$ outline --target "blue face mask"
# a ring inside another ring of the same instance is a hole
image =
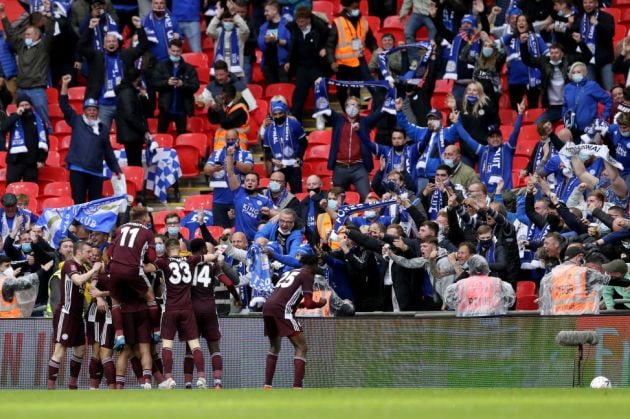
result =
[[[468,97],[467,95],[467,100],[471,103],[473,104],[477,102],[478,98],[478,96],[476,95],[469,95]]]
[[[482,50],[482,55],[486,58],[488,58],[492,56],[494,49],[491,47],[483,47]]]
[[[335,200],[329,199],[327,202],[328,208],[330,208],[331,210],[335,210],[339,207],[338,206],[337,200]]]
[[[223,22],[223,27],[226,31],[230,31],[233,30],[234,26],[234,22]]]
[[[180,230],[180,227],[176,226],[171,226],[167,228],[167,231],[169,235],[174,236],[178,235]]]
[[[446,165],[452,168],[455,164],[453,159],[444,159],[443,161],[445,165]]]
[[[270,181],[269,184],[269,188],[271,192],[275,193],[280,191],[281,190],[281,186],[279,182],[275,181]]]
[[[29,38],[25,38],[25,44],[27,47],[31,47],[33,44],[34,43],[33,39]]]
[[[181,58],[180,56],[169,55],[169,59],[174,63],[180,62]]]
[[[21,246],[22,251],[25,253],[29,253],[33,250],[32,249],[31,243],[22,243]]]
[[[165,245],[162,243],[156,243],[156,253],[160,255],[165,253]]]

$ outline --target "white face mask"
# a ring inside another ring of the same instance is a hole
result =
[[[583,75],[580,73],[576,73],[571,76],[572,81],[576,83],[580,83],[584,79],[584,75]]]
[[[432,120],[428,121],[428,127],[433,130],[438,130],[441,126],[441,121],[437,120]]]
[[[10,266],[2,272],[7,277],[14,277],[14,271],[12,267]]]
[[[352,118],[356,117],[359,113],[359,109],[358,106],[354,105],[346,105],[345,110],[347,115]]]
[[[353,10],[349,10],[349,15],[353,17],[355,17],[359,16],[360,12],[360,10],[358,9],[351,9]]]
[[[377,216],[376,211],[372,210],[366,210],[364,214],[366,218],[375,218]]]
[[[550,60],[550,62],[549,60],[550,64],[554,65],[558,65],[563,61],[561,60]]]

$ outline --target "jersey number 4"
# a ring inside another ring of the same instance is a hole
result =
[[[195,274],[193,278],[193,286],[197,286],[197,284],[202,284],[206,288],[211,286],[212,282],[211,269],[210,265],[200,264],[195,270]]]

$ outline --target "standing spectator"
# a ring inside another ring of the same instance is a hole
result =
[[[298,212],[298,218],[305,222],[306,227],[307,227],[312,231],[317,231],[316,222],[319,215],[326,211],[321,207],[320,202],[324,199],[326,199],[327,193],[322,190],[322,182],[320,177],[314,174],[307,177],[306,182],[307,196],[300,202],[300,206]]]
[[[498,278],[489,276],[490,269],[487,261],[481,256],[473,254],[467,262],[470,276],[447,287],[446,292],[446,303],[451,309],[455,309],[457,317],[490,316],[507,314],[507,310],[515,303],[515,292],[510,284]]]
[[[202,7],[201,0],[189,0],[185,1],[172,1],[172,15],[177,19],[182,35],[186,37],[190,49],[192,53],[202,52],[201,43],[201,36],[200,13]]]
[[[16,78],[18,70],[15,56],[9,42],[6,38],[6,34],[2,31],[0,31],[0,65],[3,74],[0,79],[4,79],[0,84],[3,84],[13,96],[17,90]],[[5,106],[8,104],[3,99],[2,101]]]
[[[593,58],[588,63],[588,76],[590,80],[598,81],[605,90],[610,91],[614,83],[612,66],[614,59],[613,39],[615,32],[615,24],[614,19],[611,15],[600,9],[598,0],[582,0],[582,4],[584,13],[575,20],[573,24],[573,30],[580,33],[582,38],[590,50],[593,54]]]
[[[244,82],[247,83],[251,83],[252,79],[252,65],[257,62],[255,53],[257,46],[258,27],[254,23],[252,17],[248,15],[249,11],[249,4],[248,0],[236,0],[228,4],[231,13],[235,15],[238,14],[245,22],[250,31],[249,36],[245,43],[243,60]]]
[[[265,329],[265,335],[269,338],[270,348],[266,358],[265,381],[264,388],[272,388],[272,382],[281,346],[282,337],[288,337],[295,349],[294,364],[294,377],[293,388],[302,388],[306,365],[307,344],[304,336],[302,327],[293,316],[297,307],[294,303],[300,297],[304,297],[303,304],[307,309],[323,307],[327,301],[323,298],[316,302],[312,299],[313,285],[318,261],[316,255],[302,255],[300,261],[303,266],[302,268],[289,271],[283,274],[279,280],[278,285],[263,306],[263,313]]]
[[[213,124],[219,125],[215,133],[214,142],[214,149],[219,149],[224,147],[226,143],[226,133],[228,129],[236,129],[239,135],[239,146],[243,148],[247,148],[248,140],[247,134],[249,133],[249,110],[245,100],[240,94],[237,94],[236,87],[231,84],[224,84],[221,95],[208,110],[208,120]]]
[[[86,17],[91,15],[94,5],[100,3],[105,13],[109,15],[118,23],[118,17],[114,8],[111,0],[76,0],[71,3],[70,15],[71,17],[71,25],[76,34],[80,34],[79,28]]]
[[[50,129],[50,122],[48,114],[48,101],[46,91],[48,83],[48,73],[50,65],[50,52],[53,39],[54,21],[50,18],[45,18],[45,36],[41,30],[34,26],[28,26],[23,34],[19,33],[17,29],[13,27],[6,14],[4,3],[0,3],[0,15],[7,39],[16,52],[18,70],[17,77],[17,93],[23,93],[30,97],[33,105],[40,112],[43,119]]]
[[[134,17],[133,22],[138,32],[138,45],[129,48],[121,49],[118,37],[114,34],[107,34],[104,39],[104,47],[102,52],[94,49],[91,41],[94,34],[93,30],[86,31],[80,39],[79,50],[87,59],[90,70],[85,93],[85,97],[98,101],[99,107],[99,117],[108,132],[116,112],[116,93],[115,88],[119,85],[123,78],[125,70],[134,67],[134,62],[144,54],[148,47],[148,43],[145,31],[140,27],[140,18]],[[90,22],[90,29],[94,28],[100,21],[94,17]]]
[[[571,82],[565,85],[563,110],[562,110],[565,126],[573,132],[574,137],[578,137],[583,133],[585,128],[589,127],[599,115],[598,104],[603,104],[604,108],[601,114],[601,119],[606,120],[609,118],[612,107],[612,100],[608,92],[601,87],[597,82],[587,79],[587,66],[581,62],[576,62],[570,67],[569,74]]]
[[[480,182],[477,172],[471,167],[462,161],[462,156],[459,147],[452,145],[448,145],[443,151],[442,158],[443,163],[453,169],[451,179],[452,184],[460,184],[466,189],[473,183]]]
[[[288,180],[291,192],[294,194],[302,192],[302,160],[308,144],[306,135],[300,122],[296,119],[288,114],[289,111],[286,103],[280,100],[272,100],[270,112],[273,121],[265,128],[263,136],[263,147],[265,155],[265,159],[271,166],[270,171],[281,171]]]
[[[142,167],[142,151],[144,143],[150,140],[150,134],[147,123],[147,117],[153,113],[150,107],[149,98],[146,90],[142,88],[141,72],[133,68],[126,71],[122,82],[116,89],[116,95],[118,99],[118,103],[115,120],[117,129],[116,134],[118,144],[124,144],[127,160],[129,166],[138,166]]]
[[[62,78],[62,86],[59,99],[59,104],[64,114],[64,119],[72,128],[72,136],[69,150],[65,160],[70,171],[70,179],[73,201],[77,204],[83,203],[87,200],[91,201],[102,197],[103,180],[103,159],[114,174],[118,177],[121,171],[112,148],[108,132],[98,117],[98,103],[93,99],[87,99],[84,104],[84,113],[80,116],[71,108],[68,98],[68,87],[72,77],[67,75]]]
[[[158,132],[163,133],[167,132],[170,122],[174,121],[178,135],[186,133],[187,117],[192,115],[194,111],[194,94],[200,86],[196,70],[193,66],[185,62],[182,57],[183,42],[179,39],[174,39],[169,42],[169,60],[165,60],[158,63],[154,71],[153,81],[155,89],[159,94],[159,101]]]
[[[215,51],[214,62],[221,60],[226,62],[229,67],[229,72],[233,74],[240,79],[244,78],[244,60],[245,42],[249,38],[250,30],[247,24],[239,14],[232,14],[217,3],[217,14],[213,17],[205,32],[215,40],[214,51]]]
[[[213,108],[219,102],[223,94],[223,89],[225,85],[230,84],[234,86],[236,90],[241,96],[247,104],[247,108],[251,111],[257,109],[257,105],[256,100],[244,81],[240,79],[235,75],[230,73],[228,65],[224,60],[216,60],[212,69],[214,74],[213,78],[207,85],[202,94],[196,97],[197,106],[202,107],[208,105]]]
[[[24,94],[20,94],[17,99],[17,111],[1,123],[0,130],[4,132],[9,132],[9,142],[8,153],[6,157],[7,169],[6,180],[7,184],[20,181],[37,182],[38,178],[38,169],[44,166],[48,153],[48,142],[47,127],[38,112],[33,106],[30,97]]]
[[[304,104],[315,80],[326,72],[325,64],[326,50],[326,45],[329,29],[325,21],[314,14],[307,7],[301,7],[296,10],[295,20],[287,25],[291,35],[291,41],[288,61],[285,65],[285,70],[291,75],[295,75],[295,89],[293,93],[291,113],[298,121],[302,121]]]
[[[116,34],[117,40],[122,41],[122,36],[119,29],[115,16],[109,13],[105,10],[105,5],[104,0],[90,0],[90,13],[85,15],[81,21],[78,32],[78,35],[82,35],[88,30],[93,31],[93,35],[91,38],[92,43],[91,48],[97,51],[104,51],[104,38],[108,33]],[[92,23],[92,19],[97,19],[98,23],[94,25]]]
[[[331,26],[326,44],[328,61],[338,80],[351,80],[364,81],[371,80],[371,75],[365,57],[365,48],[374,51],[378,46],[366,19],[362,17],[359,8],[359,0],[341,0],[343,9],[340,16],[336,18]],[[359,96],[359,89],[350,89],[338,88],[337,96],[339,103],[345,105],[348,95]]]
[[[444,78],[455,80],[455,84],[453,88],[453,94],[458,101],[463,95],[465,87],[472,79],[474,66],[469,65],[469,60],[476,60],[481,49],[481,41],[477,31],[477,19],[472,15],[468,14],[463,17],[458,31],[454,36],[451,42],[451,47],[445,52],[446,58],[446,66]]]
[[[144,17],[143,26],[145,28],[148,39],[151,44],[151,52],[159,63],[169,58],[170,41],[181,38],[181,33],[177,19],[166,9],[166,0],[152,0],[152,11]]]
[[[264,10],[266,21],[260,28],[258,39],[258,46],[263,53],[261,66],[265,79],[268,84],[289,81],[287,73],[284,66],[288,61],[291,41],[291,34],[287,26],[287,22],[284,17],[280,14],[281,9],[279,4],[274,0],[270,0],[265,5]]]

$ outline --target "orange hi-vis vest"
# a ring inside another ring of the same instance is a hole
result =
[[[336,64],[343,65],[350,67],[359,67],[359,58],[363,56],[363,49],[365,46],[366,35],[369,29],[368,24],[365,18],[361,17],[356,28],[347,18],[340,16],[334,20],[337,29],[338,37],[337,44],[335,50],[335,54]]]
[[[333,223],[331,218],[328,213],[323,213],[318,215],[317,219],[316,224],[317,231],[321,239],[326,239],[332,230],[333,228]],[[337,241],[328,240],[328,244],[332,250],[336,250],[341,247],[339,242]]]
[[[473,276],[461,280],[458,284],[458,291],[459,303],[456,309],[457,315],[468,316],[480,316],[497,314],[503,311],[501,294],[502,290],[501,280],[497,278],[485,276]]]
[[[4,299],[0,292],[0,318],[22,318],[22,312],[18,305],[17,299],[15,293],[14,294],[12,300],[7,302]],[[4,282],[4,278],[0,280],[0,291]]]
[[[247,107],[244,103],[238,103],[230,107],[227,111],[228,115],[240,109],[244,110],[247,115],[247,121],[240,127],[234,129],[238,132],[239,137],[239,141],[241,149],[247,150],[248,144],[248,140],[247,136],[249,132],[250,128],[249,123],[249,111]],[[215,132],[214,143],[214,149],[218,150],[225,147],[226,143],[225,139],[227,130],[223,128],[219,127]]]
[[[550,282],[551,312],[552,315],[572,314],[598,314],[600,296],[598,291],[594,289],[587,293],[586,290],[586,280],[587,268],[574,265],[558,266],[552,272],[552,277]]]

